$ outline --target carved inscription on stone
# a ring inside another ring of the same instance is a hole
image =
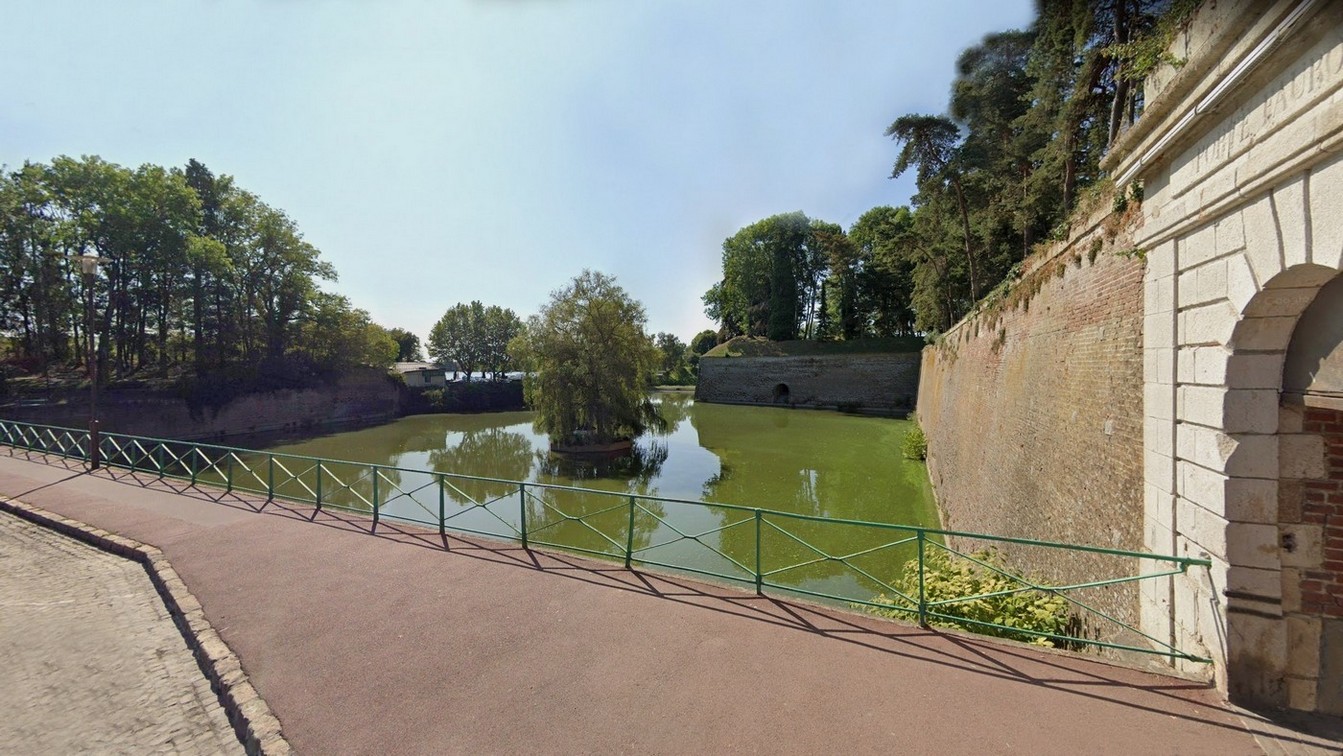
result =
[[[1229,164],[1253,146],[1264,141],[1343,86],[1343,30],[1335,28],[1227,118],[1213,128],[1189,150],[1175,160],[1172,169],[1171,188],[1176,196],[1190,189],[1204,178]]]

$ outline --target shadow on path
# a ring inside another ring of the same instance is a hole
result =
[[[79,472],[16,496],[21,496],[87,476],[178,495],[264,516],[306,521],[315,526],[361,534],[410,547],[421,548],[627,592],[817,636],[865,650],[992,678],[1049,689],[1078,697],[1235,732],[1270,737],[1287,744],[1319,747],[1319,739],[1270,730],[1265,724],[1271,720],[1246,713],[1240,722],[1206,684],[1145,672],[1070,653],[1037,648],[958,632],[916,626],[796,600],[786,600],[671,574],[634,569],[555,551],[527,549],[514,542],[448,534],[383,518],[375,530],[371,517],[244,493],[192,486],[190,482],[114,469],[84,472],[82,460],[43,457],[7,449],[8,455]],[[1183,707],[1192,707],[1195,713],[1181,713]]]

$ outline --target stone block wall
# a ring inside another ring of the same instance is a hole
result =
[[[1117,226],[1121,218],[1099,214],[1077,228],[1071,239],[1028,260],[1025,273],[1006,297],[964,320],[925,351],[917,414],[929,440],[929,469],[945,528],[1128,550],[1142,550],[1143,260],[1121,255],[1130,244]],[[1038,548],[1001,546],[1010,565],[1052,580],[1078,582],[1134,573],[1136,560]],[[1131,623],[1138,619],[1137,588],[1131,585],[1090,596],[1102,608]]]
[[[798,407],[867,410],[888,413],[906,412],[913,408],[919,385],[920,356],[916,353],[890,353],[787,357],[726,357],[701,359],[695,399],[708,402],[744,404],[773,404]]]
[[[1321,435],[1304,432],[1304,415],[1284,400],[1284,365],[1289,352],[1317,340],[1302,315],[1343,268],[1343,229],[1336,221],[1343,192],[1343,4],[1293,1],[1204,3],[1180,37],[1189,61],[1152,88],[1142,118],[1115,144],[1105,167],[1124,182],[1135,178],[1144,184],[1143,222],[1134,239],[1147,253],[1145,322],[1144,541],[1151,550],[1207,558],[1213,566],[1145,584],[1140,594],[1146,632],[1213,660],[1213,664],[1179,663],[1187,673],[1211,674],[1219,687],[1241,703],[1328,711],[1330,704],[1315,691],[1342,689],[1343,670],[1325,654],[1302,655],[1313,646],[1302,629],[1311,625],[1302,601],[1304,552],[1317,546],[1310,523],[1300,522],[1305,486],[1318,484],[1325,468]]]

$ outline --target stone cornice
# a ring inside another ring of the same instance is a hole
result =
[[[1187,58],[1185,63],[1171,78],[1163,80],[1159,73],[1148,79],[1148,90],[1160,85],[1160,93],[1148,102],[1140,119],[1116,140],[1101,165],[1122,184],[1141,177],[1190,146],[1247,91],[1246,84],[1262,79],[1262,70],[1272,70],[1271,60],[1295,53],[1283,41],[1298,35],[1310,18],[1329,3],[1316,0],[1280,0],[1270,4],[1251,0],[1213,1],[1205,4],[1171,48],[1173,54]],[[1258,50],[1262,57],[1244,70],[1237,71],[1280,26],[1303,6],[1309,6],[1271,49]]]

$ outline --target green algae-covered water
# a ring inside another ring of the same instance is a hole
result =
[[[272,452],[383,465],[375,495],[368,468],[335,465],[324,467],[324,502],[365,511],[376,495],[383,517],[436,525],[440,506],[449,526],[515,537],[525,517],[530,542],[597,551],[620,559],[628,547],[635,551],[635,560],[749,580],[757,568],[757,537],[760,545],[758,570],[769,574],[765,581],[821,593],[866,598],[883,590],[871,577],[890,582],[914,552],[909,542],[839,562],[825,556],[845,556],[911,536],[905,531],[818,522],[810,519],[765,515],[758,526],[753,508],[824,518],[938,527],[924,464],[903,459],[899,447],[910,421],[819,411],[694,403],[689,394],[667,392],[654,395],[668,426],[639,438],[633,456],[613,462],[574,461],[549,454],[546,437],[534,431],[530,412],[411,416],[380,426],[272,446]],[[585,488],[609,494],[579,493],[529,484],[523,491],[506,481]],[[299,483],[292,480],[275,486],[281,494]],[[698,501],[735,505],[744,509],[698,505]],[[300,475],[312,489],[312,470]],[[301,463],[283,463],[297,473]]]

